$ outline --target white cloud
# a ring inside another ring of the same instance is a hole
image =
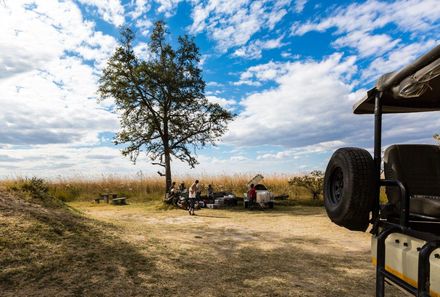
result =
[[[184,0],[133,0],[131,4],[131,12],[127,14],[134,20],[141,18],[146,19],[146,14],[152,11],[153,7],[155,10],[156,14],[163,14],[166,18],[170,17],[174,15],[177,9],[177,6]]]
[[[218,104],[222,107],[230,110],[234,109],[237,104],[237,103],[235,100],[227,99],[211,95],[206,97],[210,102]]]
[[[311,60],[281,63],[271,63],[255,66],[244,73],[244,79],[255,81],[257,76],[263,74],[262,79],[274,83],[276,87],[251,94],[240,101],[242,111],[229,127],[229,131],[223,140],[226,144],[249,147],[258,146],[276,146],[278,150],[258,153],[257,160],[276,162],[302,160],[309,165],[322,155],[322,163],[335,148],[342,146],[372,147],[373,121],[371,116],[352,115],[352,105],[366,94],[366,89],[354,90],[351,77],[357,70],[355,57],[343,58],[341,54],[334,54],[320,61]],[[435,113],[423,114],[388,115],[383,118],[383,145],[388,145],[392,143],[433,143],[432,134],[439,130],[440,120]],[[417,51],[417,47],[404,50],[408,53]],[[269,76],[264,72],[275,69]],[[396,60],[405,58],[401,56],[391,59]],[[295,163],[295,168],[299,168],[300,163]],[[306,159],[313,155],[313,159]]]
[[[7,79],[0,80],[0,88],[3,92],[0,96],[0,104],[2,108],[0,115],[0,143],[23,145],[41,145],[54,143],[74,145],[94,144],[99,143],[98,133],[105,131],[114,131],[118,128],[116,116],[99,107],[96,103],[96,78],[91,67],[83,64],[76,58],[66,58],[58,60],[54,60],[46,65],[44,72],[36,70]]]
[[[151,54],[148,43],[143,42],[139,42],[133,49],[136,56],[141,58],[141,59],[146,61],[150,59],[151,55]]]
[[[175,12],[177,5],[183,0],[155,0],[155,2],[159,4],[159,6],[157,10],[159,13],[163,13],[166,17],[171,17]]]
[[[263,29],[267,29],[272,30],[276,24],[280,21],[287,12],[285,8],[289,6],[291,0],[279,0],[270,2],[264,1],[234,0],[224,0],[218,1],[210,0],[206,2],[196,0],[192,15],[193,19],[193,23],[190,28],[191,33],[198,33],[206,31],[212,39],[216,41],[220,51],[225,52],[230,48],[245,45],[255,33]]]
[[[130,16],[134,19],[136,19],[140,17],[146,13],[151,9],[151,5],[150,0],[135,0],[134,3],[134,9],[130,14]]]
[[[287,10],[284,8],[282,8],[283,5],[278,4],[275,9],[272,10],[267,13],[267,28],[268,26],[269,30],[273,30],[277,23],[281,21],[286,14],[287,16]],[[286,5],[288,4],[287,2]]]
[[[125,20],[125,13],[124,8],[118,0],[76,0],[84,5],[95,8],[98,14],[103,20],[112,24],[116,26],[120,26],[124,24]]]
[[[305,6],[307,2],[307,0],[296,0],[295,3],[295,7],[294,5],[295,11],[295,12],[300,13],[303,11]]]
[[[325,18],[318,18],[317,20],[304,23],[296,23],[292,28],[294,35],[302,35],[311,31],[317,31],[322,32],[332,28],[337,28],[339,33],[358,31],[368,32],[383,27],[388,24],[392,23],[398,26],[402,31],[411,32],[430,30],[440,18],[440,7],[437,0],[400,0],[392,2],[372,1],[367,1],[363,3],[358,3],[352,4],[347,7],[340,7],[332,11],[332,16]]]
[[[123,158],[119,150],[114,147],[83,147],[71,148],[60,145],[47,145],[43,146],[34,146],[32,150],[24,148],[16,148],[3,150],[0,160],[2,164],[0,168],[0,176],[4,177],[19,176],[27,176],[38,175],[39,177],[52,178],[59,176],[66,178],[76,177],[77,178],[91,178],[102,177],[102,175],[112,175],[116,173],[122,176],[125,174],[133,174],[141,169],[145,171],[145,163],[142,168],[141,166],[133,166],[127,158]],[[154,173],[156,168],[149,166],[149,173]],[[145,162],[145,157],[140,159]]]
[[[0,17],[3,21],[0,31],[3,37],[0,41],[0,59],[1,73],[0,78],[30,71],[43,67],[48,62],[62,55],[65,50],[74,50],[81,45],[81,42],[90,36],[93,24],[82,20],[81,12],[76,6],[69,2],[62,3],[58,3],[54,1],[45,1],[33,6],[28,6],[27,2],[23,1],[8,2],[8,6],[0,8]],[[69,15],[69,18],[65,18],[64,15]]]
[[[221,87],[225,86],[221,83],[213,81],[210,81],[209,83],[208,81],[206,85],[210,87]]]
[[[285,150],[274,153],[269,153],[261,154],[257,156],[257,160],[265,159],[268,160],[274,160],[289,159],[294,158],[292,159],[297,159],[304,155],[309,154],[313,154],[331,151],[332,150],[345,146],[345,142],[338,140],[333,141],[329,141],[301,147],[297,147],[292,149]]]
[[[203,68],[203,66],[209,58],[211,56],[207,54],[205,54],[201,56],[200,59],[200,60],[198,64],[200,68]]]
[[[146,37],[147,36],[150,34],[150,31],[153,26],[153,24],[150,20],[146,18],[144,18],[136,20],[136,26],[140,31],[141,35]]]
[[[214,91],[205,91],[205,95],[213,96],[218,95],[224,93],[220,90],[216,90]]]
[[[301,55],[297,54],[292,54],[292,53],[288,51],[284,51],[280,53],[283,58],[288,58],[294,60],[294,59],[296,60],[301,58]]]
[[[239,155],[237,156],[232,156],[230,157],[230,161],[233,161],[240,162],[249,160],[250,159],[244,156]]]
[[[279,63],[272,63],[256,66],[246,72],[245,79],[250,75],[266,80],[272,80],[278,85],[277,87],[250,95],[240,102],[243,110],[235,121],[230,124],[230,130],[224,139],[227,143],[238,145],[281,145],[289,147],[296,147],[337,140],[343,141],[344,132],[351,131],[351,126],[348,121],[344,122],[350,115],[352,100],[350,96],[353,87],[345,80],[357,70],[354,57],[343,59],[341,54],[335,54],[319,62],[314,61]]]
[[[136,0],[132,2],[132,10],[128,14],[132,19],[132,21],[135,25],[139,32],[142,36],[147,37],[150,33],[150,31],[153,26],[153,22],[148,18],[147,14],[151,9],[152,4],[153,0]]]
[[[103,69],[108,59],[113,53],[117,46],[117,42],[113,36],[107,35],[99,31],[95,31],[89,37],[86,41],[82,42],[75,50],[84,60],[89,60],[94,61],[96,68],[99,70]]]
[[[129,159],[123,157],[119,149],[115,147],[85,147],[71,148],[58,145],[34,146],[32,150],[23,148],[3,149],[0,155],[0,178],[31,176],[36,175],[47,178],[82,178],[87,179],[113,176],[134,178],[140,171],[145,176],[157,176],[158,166],[152,166],[150,162],[144,155],[140,155],[137,164],[132,164]],[[173,177],[178,178],[186,174],[197,175],[201,181],[205,183],[204,176],[211,176],[217,174],[248,173],[252,175],[259,173],[269,173],[292,172],[290,167],[283,168],[277,165],[292,165],[288,160],[256,160],[241,154],[233,154],[229,156],[218,157],[202,154],[197,157],[201,164],[194,169],[189,169],[188,165],[176,160],[173,161]]]
[[[5,41],[0,41],[0,69],[5,70],[0,78],[0,104],[2,108],[0,112],[0,142],[9,145],[41,145],[55,143],[73,145],[95,144],[99,142],[98,132],[113,131],[117,128],[116,116],[107,111],[96,103],[97,73],[113,50],[116,43],[113,37],[94,31],[93,24],[84,20],[78,7],[72,2],[42,1],[37,4],[28,6],[26,1],[13,1],[0,10],[0,17],[5,23],[0,28],[0,34],[5,37]],[[86,64],[84,60],[94,61],[96,67]]]
[[[399,39],[393,40],[390,35],[382,34],[376,34],[375,31],[383,28],[388,25],[397,26],[397,31],[414,33],[419,35],[418,39],[424,39],[422,33],[428,31],[431,33],[438,29],[438,22],[440,19],[440,7],[437,0],[399,0],[391,2],[377,1],[373,0],[349,5],[348,7],[342,6],[333,10],[331,16],[320,18],[302,23],[296,22],[292,27],[292,34],[300,36],[312,31],[324,32],[332,28],[336,28],[335,36],[341,36],[333,44],[337,47],[345,46],[354,48],[363,56],[380,55],[396,47],[402,41]]]
[[[263,82],[272,81],[281,76],[286,74],[288,70],[286,66],[287,64],[276,62],[271,61],[271,62],[250,67],[245,72],[241,73],[239,81],[232,84],[237,85],[250,85],[259,86]]]
[[[236,50],[233,54],[233,56],[240,57],[248,59],[258,59],[262,57],[262,52],[263,50],[272,49],[277,49],[285,45],[285,44],[282,43],[283,35],[278,38],[263,41],[261,40],[256,40],[247,45],[240,48]]]
[[[359,31],[349,32],[348,34],[337,39],[332,44],[337,48],[347,47],[351,47],[356,48],[359,53],[360,57],[379,56],[387,52],[396,47],[396,45],[400,43],[400,39],[393,40],[389,35],[385,34],[380,34],[372,35],[368,33]]]
[[[245,85],[258,87],[262,85],[262,83],[258,81],[247,79],[242,79],[238,81],[232,83],[232,85],[238,86]]]

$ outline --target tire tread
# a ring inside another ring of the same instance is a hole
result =
[[[369,222],[369,214],[372,207],[374,183],[374,162],[369,152],[361,148],[349,147],[339,149],[334,153],[327,169],[328,172],[333,160],[342,159],[347,172],[343,174],[349,174],[352,191],[350,197],[343,197],[342,203],[346,203],[346,209],[343,213],[336,216],[326,206],[327,212],[332,220],[337,224],[345,227],[351,230],[364,231],[367,229]],[[324,185],[325,190],[329,185]],[[328,183],[328,178],[326,178],[326,183]],[[326,176],[330,173],[326,172]]]

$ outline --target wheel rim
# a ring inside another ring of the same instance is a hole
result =
[[[332,175],[331,178],[331,191],[330,200],[333,204],[337,204],[341,201],[343,194],[344,183],[343,182],[343,174],[342,169],[339,167],[334,170]]]

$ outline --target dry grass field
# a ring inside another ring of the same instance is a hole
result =
[[[279,206],[269,211],[246,211],[240,208],[220,210],[201,209],[193,218],[181,209],[161,210],[159,202],[135,203],[125,206],[117,206],[84,202],[73,202],[65,206],[56,205],[45,206],[27,197],[0,190],[0,290],[2,296],[357,296],[374,296],[374,269],[370,263],[369,234],[349,232],[332,224],[327,218],[323,209],[319,207],[291,206]],[[389,296],[402,296],[393,288],[388,288]]]
[[[148,202],[161,200],[164,196],[165,191],[164,178],[157,176],[142,176],[144,175],[122,177],[109,175],[98,178],[64,178],[60,177],[46,180],[51,195],[65,202],[80,201],[90,201],[99,196],[100,193],[116,193],[122,196],[126,196],[133,202]],[[195,177],[187,176],[177,176],[173,179],[179,184],[184,181],[187,187],[197,178],[201,181],[203,193],[206,194],[208,183],[214,186],[215,191],[230,191],[241,197],[247,190],[246,184],[254,176],[250,174],[237,174],[235,175],[221,175],[207,176],[209,175]],[[312,196],[306,189],[299,187],[291,186],[287,183],[291,175],[277,175],[273,175],[265,176],[264,183],[269,189],[277,195],[285,194],[289,195],[290,199],[305,204],[317,204],[310,202]],[[24,178],[17,178],[13,179],[0,181],[0,184],[7,188],[19,188],[24,184],[28,183],[30,179]]]

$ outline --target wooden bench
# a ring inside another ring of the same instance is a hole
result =
[[[100,200],[104,200],[106,203],[110,203],[109,202],[111,196],[112,199],[117,198],[117,194],[115,193],[102,193],[98,195],[100,196],[99,198],[95,198],[94,201],[99,204],[100,202]]]
[[[125,197],[114,197],[116,198],[112,198],[112,204],[118,205],[117,204],[121,205],[125,205],[127,204],[126,202],[127,198]]]

